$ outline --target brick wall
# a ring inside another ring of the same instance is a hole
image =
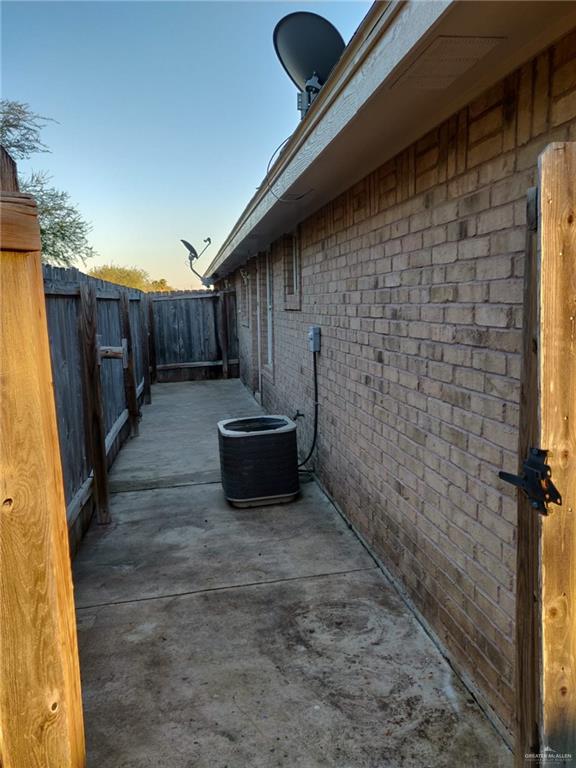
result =
[[[312,431],[312,361],[306,345],[306,329],[313,322],[322,326],[322,352],[319,358],[320,420],[315,468],[327,489],[397,579],[442,642],[456,667],[473,679],[491,709],[508,729],[512,726],[513,696],[516,503],[512,491],[497,479],[498,470],[516,471],[526,191],[536,180],[537,156],[550,141],[576,139],[576,33],[571,34],[483,94],[468,106],[301,224],[302,311],[289,311],[284,304],[284,268],[279,247],[272,247],[274,278],[274,374],[262,373],[262,398],[267,409],[292,415],[299,409],[307,416],[298,424],[301,452],[308,449]],[[254,389],[258,384],[254,315],[251,329],[240,325],[243,378]],[[262,256],[246,265],[253,284],[263,267]]]

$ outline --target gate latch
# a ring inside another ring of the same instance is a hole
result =
[[[500,479],[517,487],[525,493],[529,500],[532,507],[543,515],[548,515],[547,503],[562,504],[562,498],[551,479],[551,467],[545,463],[548,451],[537,448],[531,448],[528,457],[523,464],[523,475],[516,475],[500,471],[499,475]]]

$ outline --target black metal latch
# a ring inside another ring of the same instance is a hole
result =
[[[499,478],[521,489],[529,499],[532,507],[544,515],[548,514],[547,503],[562,504],[562,498],[551,479],[551,467],[545,463],[547,455],[547,450],[531,447],[528,458],[523,462],[523,475],[516,475],[500,471]]]

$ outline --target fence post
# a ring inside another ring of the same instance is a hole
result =
[[[134,438],[139,435],[139,428],[138,424],[140,416],[140,412],[138,403],[134,359],[129,310],[129,299],[127,291],[121,291],[119,307],[122,338],[126,339],[127,349],[127,361],[124,365],[124,384],[127,408],[128,408],[131,430],[131,434]]]
[[[148,296],[146,297],[148,313],[148,330],[149,334],[148,338],[149,346],[150,373],[151,383],[157,383],[157,359],[156,352],[155,329],[153,301],[152,297]]]
[[[139,302],[139,311],[141,332],[139,342],[141,346],[144,377],[144,404],[151,404],[151,381],[150,370],[149,347],[149,329],[148,325],[149,317],[146,303],[148,300],[146,294],[142,293]]]
[[[228,349],[228,333],[227,310],[227,295],[223,290],[217,295],[218,309],[217,321],[219,342],[221,350],[222,360],[222,375],[225,379],[229,378]]]
[[[83,361],[85,429],[87,451],[93,470],[93,491],[97,514],[98,524],[107,524],[111,522],[109,506],[109,495],[106,448],[106,431],[104,423],[97,337],[97,300],[96,289],[93,284],[80,282],[80,304],[79,321]]]
[[[2,246],[0,261],[0,467],[0,737],[0,764],[22,768],[85,768],[85,753],[76,628],[66,514],[40,256],[40,237],[36,207],[32,198],[18,193],[14,163],[4,150],[0,149],[0,231]]]
[[[540,238],[539,327],[540,447],[549,451],[548,462],[552,471],[552,480],[562,496],[562,506],[551,506],[549,515],[542,518],[541,554],[543,678],[542,682],[543,716],[540,747],[576,757],[576,437],[576,190],[576,143],[556,143],[548,146],[539,158],[540,192]]]
[[[525,768],[525,754],[539,754],[540,667],[539,558],[540,520],[524,493],[518,495],[517,528],[516,633],[516,709],[515,760],[516,768]],[[538,188],[531,188],[527,196],[527,218],[526,253],[524,279],[524,327],[520,401],[519,464],[520,471],[531,447],[539,444],[538,403],[538,324],[537,290],[538,284]]]
[[[530,448],[545,449],[550,480],[561,495],[561,504],[550,504],[540,511],[537,501],[519,494],[518,511],[517,612],[517,690],[516,767],[525,766],[525,754],[534,754],[533,763],[541,766],[549,756],[560,765],[571,765],[576,754],[576,340],[576,190],[576,143],[553,143],[539,157],[539,176],[537,233],[528,236],[528,243],[524,323],[524,355],[522,377],[520,425],[520,462],[526,461]],[[528,226],[534,228],[534,205],[528,205]],[[537,488],[552,495],[545,478]]]

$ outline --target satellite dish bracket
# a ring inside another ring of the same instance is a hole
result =
[[[187,241],[182,239],[181,241],[187,250],[188,252],[188,258],[190,269],[201,282],[203,286],[208,288],[213,286],[213,280],[202,276],[195,270],[193,265],[194,261],[198,259],[211,244],[211,238],[209,237],[202,240],[206,244],[199,254],[194,247]]]
[[[321,89],[323,84],[319,79],[317,73],[314,72],[310,78],[306,82],[304,91],[300,91],[297,95],[297,106],[301,114],[301,118],[304,118],[308,110],[317,96]]]

